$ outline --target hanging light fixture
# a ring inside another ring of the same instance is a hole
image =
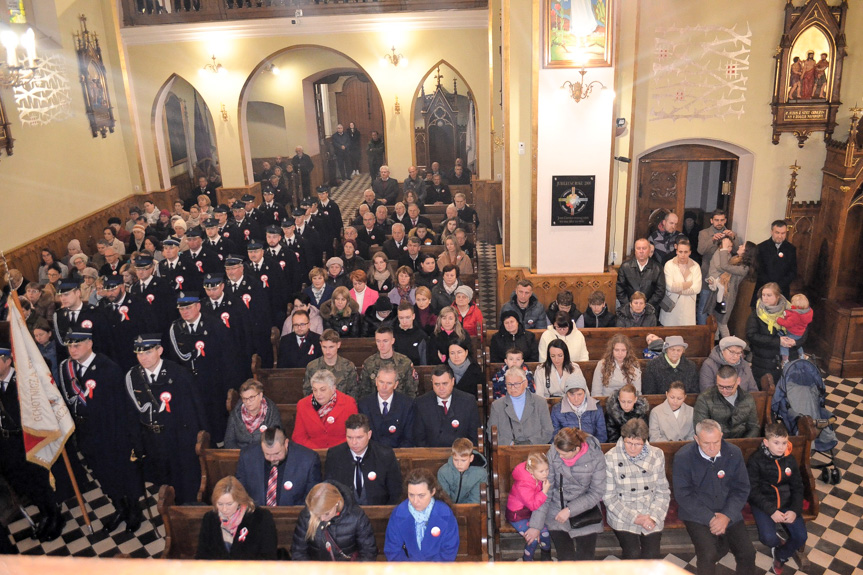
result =
[[[216,55],[211,55],[212,63],[208,63],[204,65],[200,71],[201,74],[204,74],[208,72],[215,74],[223,74],[227,72],[226,68],[224,68],[222,64],[217,62]]]
[[[406,67],[408,64],[408,59],[401,54],[402,53],[397,53],[394,45],[391,49],[391,54],[386,54],[381,58],[380,62],[381,66],[386,66],[387,63],[391,64],[395,67]]]
[[[599,86],[604,93],[608,88],[598,80],[592,81],[588,84],[585,79],[586,71],[584,65],[579,71],[580,79],[575,82],[567,81],[561,86],[561,90],[565,88],[569,90],[571,98],[577,103],[588,98],[592,92],[595,86]]]

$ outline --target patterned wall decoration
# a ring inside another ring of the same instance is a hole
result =
[[[730,28],[717,26],[702,26],[657,28],[654,41],[653,76],[651,83],[651,107],[650,120],[704,120],[718,118],[741,117],[744,112],[751,46],[751,30],[747,22]]]
[[[71,117],[71,95],[66,62],[61,54],[44,54],[37,73],[33,79],[19,86],[14,87],[14,98],[20,121],[24,126],[37,126],[46,125],[52,122],[65,120]]]

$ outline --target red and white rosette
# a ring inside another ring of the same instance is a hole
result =
[[[223,312],[220,316],[220,317],[227,328],[230,328],[230,322],[229,324],[230,314],[227,312]]]
[[[199,260],[195,262],[197,268],[200,273],[204,273],[203,266],[203,262]]]
[[[286,263],[284,260],[280,260],[279,263],[282,270],[284,270]]]
[[[87,381],[86,380],[85,387],[87,390],[87,397],[92,400],[93,390],[97,385],[95,381],[91,379]]]
[[[120,306],[118,310],[121,314],[123,318],[124,319],[120,321],[129,321],[128,310],[129,312],[129,310],[128,306],[123,305],[125,306]]]
[[[245,229],[244,232],[244,236],[246,240],[249,240],[250,236],[250,231],[249,229]]]
[[[166,411],[171,414],[170,403],[172,396],[170,392],[165,391],[160,394],[160,399],[163,403],[159,411]]]
[[[251,295],[247,293],[243,294],[241,298],[247,308],[249,308],[251,299]]]
[[[152,304],[155,298],[156,297],[152,294],[148,294],[146,297],[146,301],[147,300],[149,304]]]
[[[261,280],[264,288],[269,288],[268,279],[268,275],[264,274],[265,275],[261,275]]]
[[[243,527],[240,532],[238,537],[238,541],[243,542],[244,542],[247,537],[249,532],[247,527]]]
[[[176,285],[178,290],[182,290],[183,283],[184,281],[184,277],[182,276],[177,276],[175,279]]]
[[[85,329],[92,329],[93,325],[92,321],[90,320],[85,320],[81,322],[81,327]]]
[[[205,357],[205,353],[204,348],[205,348],[205,344],[204,342],[200,340],[196,342],[195,347],[198,352],[200,357]]]

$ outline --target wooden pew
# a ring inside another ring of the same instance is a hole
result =
[[[512,484],[512,470],[520,463],[526,460],[530,453],[537,450],[545,452],[550,448],[546,445],[496,446],[496,427],[491,430],[492,444],[491,449],[493,497],[494,559],[501,560],[500,536],[504,533],[516,533],[505,517],[506,503]],[[811,521],[817,517],[820,506],[811,465],[811,444],[817,433],[810,417],[803,417],[800,426],[800,435],[791,437],[792,454],[800,467],[804,485],[804,519]],[[674,454],[689,442],[657,442],[650,445],[661,448],[665,455],[666,475],[672,490],[672,498],[665,524],[665,529],[675,529],[684,528],[684,524],[677,516],[677,505],[673,498],[673,464]],[[746,438],[744,439],[729,439],[728,442],[738,446],[746,459],[762,445],[762,438]],[[748,504],[744,507],[743,514],[747,525],[755,524]],[[611,443],[603,443],[602,448],[605,453],[617,444]],[[606,523],[605,529],[610,530]]]
[[[645,337],[652,333],[663,339],[669,335],[680,335],[688,345],[686,352],[686,357],[707,357],[715,346],[713,342],[716,329],[715,320],[711,317],[708,325],[700,326],[690,326],[668,327],[660,326],[648,328],[587,328],[579,330],[584,336],[588,353],[591,359],[599,359],[604,355],[608,341],[616,334],[622,334],[630,338],[632,344],[636,350],[643,349],[646,345]],[[487,330],[485,340],[489,343],[498,330]],[[538,342],[545,330],[533,329],[529,332],[535,333]],[[486,348],[486,357],[490,358],[490,352]]]
[[[166,532],[163,559],[193,559],[196,553],[201,523],[204,516],[212,507],[208,505],[176,506],[174,488],[164,484],[160,489],[157,507],[164,523]],[[460,542],[457,561],[487,562],[489,558],[488,545],[488,513],[487,486],[484,482],[481,487],[480,504],[460,504],[451,506],[459,526]],[[303,506],[269,507],[275,521],[279,548],[290,549],[295,528]],[[396,506],[361,506],[369,519],[375,532],[379,561],[385,561],[383,553],[386,528],[390,515]]]
[[[207,432],[203,431],[198,434],[196,449],[200,464],[202,477],[197,499],[200,503],[209,503],[212,491],[218,481],[227,476],[236,474],[240,450],[236,449],[214,449],[210,447],[210,437]],[[451,448],[396,448],[395,452],[403,477],[414,468],[427,468],[436,473],[439,468],[444,465],[452,454]],[[482,453],[485,449],[485,440],[482,428],[479,429],[477,450]],[[315,450],[321,460],[323,473],[326,468],[326,449]]]
[[[486,404],[490,405],[493,400],[493,394],[492,379],[497,372],[506,365],[503,363],[486,363],[486,377],[488,384],[486,391],[487,394],[485,400]],[[590,361],[576,362],[585,378],[589,390],[591,389],[592,381],[598,360],[588,360]],[[688,357],[696,366],[700,370],[703,363],[706,358],[702,357]],[[526,362],[525,365],[533,374],[540,364],[537,362]],[[643,372],[646,364],[651,360],[639,359],[639,363]]]
[[[0,322],[0,343],[4,346],[8,346],[11,342],[10,324],[8,321]]]

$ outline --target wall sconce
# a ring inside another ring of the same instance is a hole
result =
[[[0,84],[9,87],[19,86],[32,79],[40,63],[36,55],[35,35],[31,27],[19,38],[15,32],[8,29],[0,33],[0,42],[6,51],[6,58],[5,65],[0,61]],[[19,56],[19,46],[23,49],[23,53]]]
[[[222,120],[226,122],[228,121],[228,115],[225,104],[221,103],[220,113],[221,113]]]
[[[262,70],[265,72],[269,72],[273,74],[274,75],[280,75],[280,68],[277,66],[273,64],[267,64]]]
[[[587,73],[583,65],[579,73],[581,76],[580,80],[574,83],[570,81],[566,81],[561,87],[561,89],[568,88],[570,92],[570,97],[577,103],[588,98],[590,95],[595,85],[600,86],[602,91],[607,90],[606,86],[599,81],[586,82],[584,77]]]
[[[386,66],[387,63],[391,64],[396,67],[406,67],[408,64],[408,59],[400,53],[396,53],[394,45],[391,49],[392,54],[386,54],[381,58],[380,63],[381,67]]]
[[[399,102],[398,100],[398,96],[395,96],[394,113],[394,114],[399,116],[401,107]]]
[[[211,55],[212,63],[205,64],[200,71],[202,75],[208,72],[215,74],[223,74],[227,72],[226,68],[223,67],[221,63],[218,63],[215,55]]]

